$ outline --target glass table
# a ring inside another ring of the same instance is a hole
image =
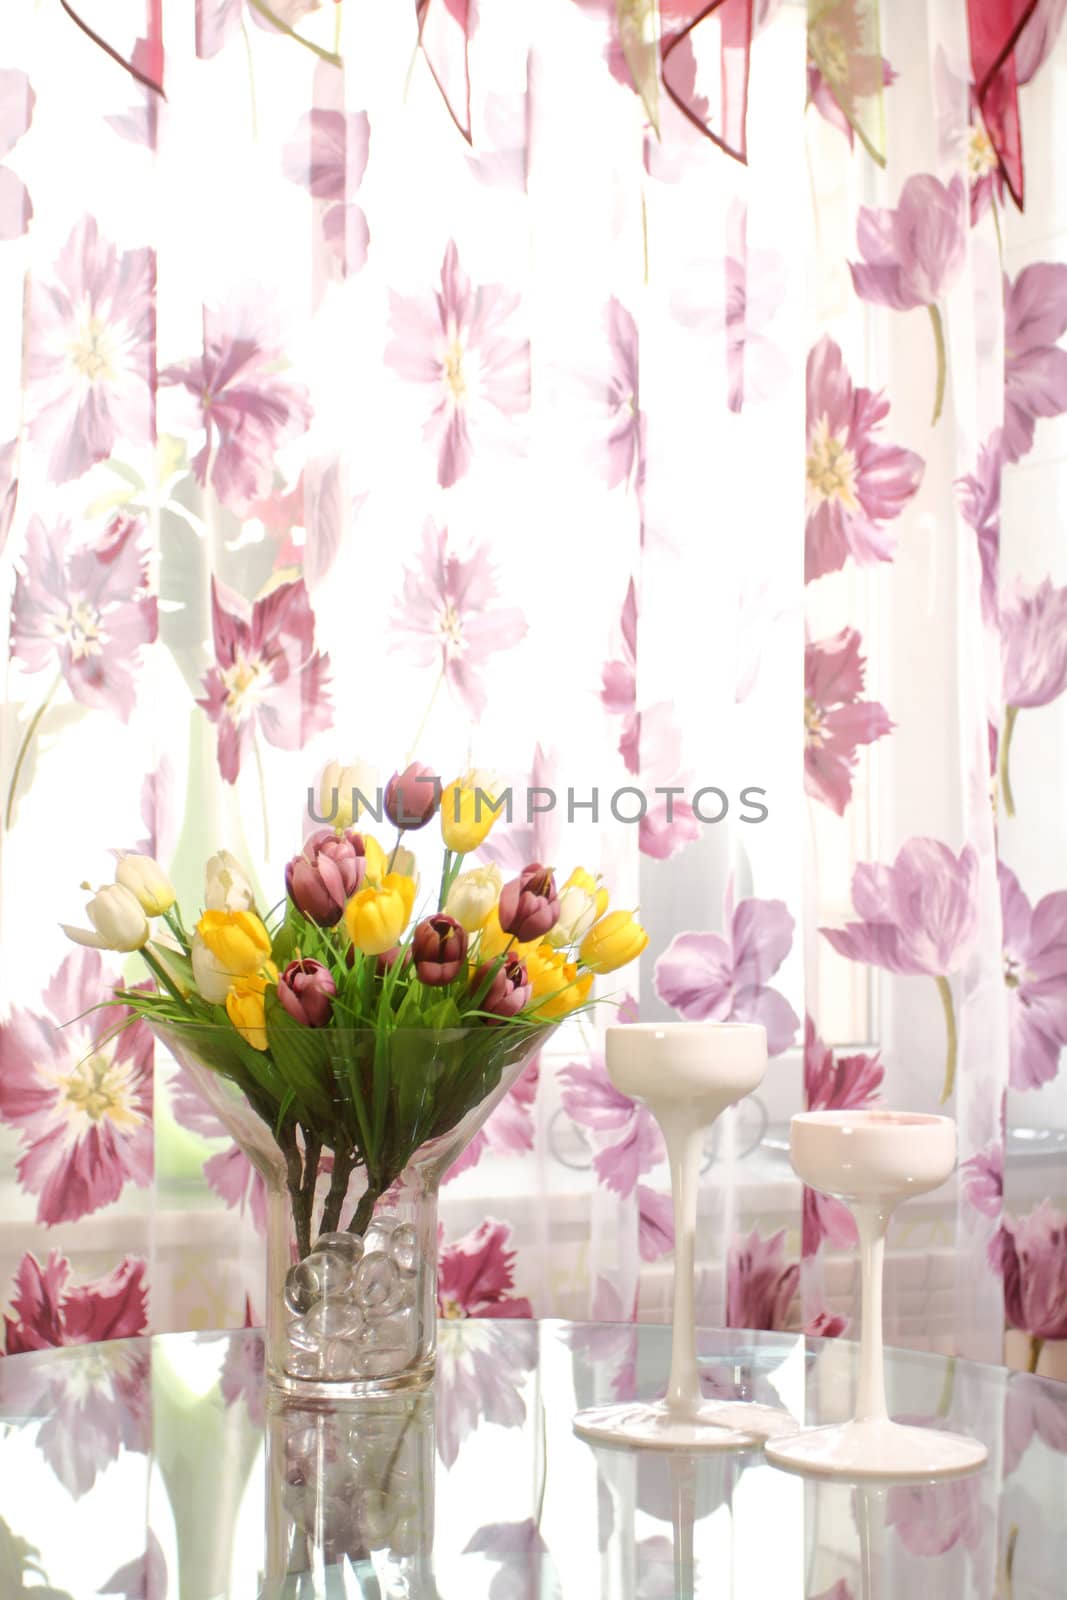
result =
[[[989,1445],[989,1464],[977,1475],[931,1486],[856,1485],[803,1479],[776,1470],[757,1451],[700,1457],[594,1449],[571,1433],[572,1414],[588,1404],[661,1393],[670,1357],[667,1327],[467,1320],[441,1324],[438,1378],[431,1392],[328,1412],[275,1407],[264,1393],[260,1333],[174,1335],[42,1351],[0,1359],[0,1596],[82,1600],[110,1594],[136,1600],[311,1600],[318,1596],[408,1600],[665,1600],[688,1595],[756,1600],[890,1600],[917,1595],[958,1600],[1048,1600],[1064,1595],[1067,1569],[1067,1385],[931,1355],[888,1352],[889,1407],[895,1415],[974,1433]],[[843,1420],[851,1413],[856,1346],[783,1333],[702,1333],[702,1379],[708,1395],[783,1405],[803,1424]]]

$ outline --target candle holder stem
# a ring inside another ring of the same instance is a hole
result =
[[[883,1311],[884,1250],[890,1212],[876,1206],[856,1204],[854,1211],[860,1243],[861,1298],[861,1331],[859,1380],[855,1414],[856,1421],[885,1420],[888,1416],[885,1393]]]
[[[666,1145],[671,1178],[674,1227],[673,1323],[671,1364],[666,1396],[667,1407],[681,1419],[693,1418],[699,1410],[701,1399],[696,1353],[694,1287],[698,1181],[703,1129],[685,1108],[662,1108],[650,1103],[650,1108],[662,1131]]]

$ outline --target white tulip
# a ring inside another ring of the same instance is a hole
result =
[[[152,857],[130,853],[121,857],[116,872],[116,881],[134,894],[146,915],[150,917],[162,916],[174,903],[177,892],[159,865]]]
[[[355,794],[356,790],[369,801],[374,801],[377,793],[377,773],[369,764],[358,761],[344,766],[334,760],[327,764],[320,779],[317,812],[318,817],[327,819],[327,824],[341,832],[353,826],[364,809]]]
[[[149,935],[149,925],[143,909],[135,894],[120,882],[101,888],[86,906],[86,912],[95,932],[60,924],[68,938],[81,945],[123,952],[140,950],[147,942]]]
[[[222,849],[208,859],[205,869],[205,910],[247,911],[254,909],[255,894],[247,875],[240,863],[229,851]]]
[[[201,997],[210,1004],[223,1004],[234,979],[234,974],[226,970],[216,956],[212,953],[199,934],[194,933],[190,952],[194,980]]]
[[[499,898],[503,882],[501,871],[495,863],[486,866],[468,870],[458,875],[451,886],[446,900],[445,911],[459,922],[468,933],[473,933],[483,926]]]
[[[598,919],[602,908],[596,895],[577,885],[563,888],[559,896],[559,918],[545,938],[556,948],[571,946],[579,942]]]

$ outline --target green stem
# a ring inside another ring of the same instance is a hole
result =
[[[942,412],[946,382],[947,364],[943,324],[939,308],[932,303],[928,308],[934,335],[937,371],[934,406],[931,426],[936,425]]]
[[[368,1186],[361,1198],[347,1226],[346,1230],[362,1236],[365,1232],[373,1214],[374,1208],[381,1195],[381,1188],[378,1183],[370,1179],[368,1174]]]
[[[410,764],[413,759],[429,721],[439,691],[445,675],[444,666],[440,670],[405,760],[405,766]]]
[[[1029,1354],[1027,1368],[1027,1373],[1036,1374],[1045,1340],[1038,1336],[1031,1334],[1029,1344]]]
[[[397,837],[387,865],[387,874],[392,872],[398,851],[401,845],[402,837],[402,830],[398,828]]]
[[[948,1417],[951,1406],[953,1394],[957,1359],[953,1354],[947,1359],[944,1379],[936,1413],[940,1418]]]
[[[444,858],[437,911],[441,912],[443,910],[451,882],[450,876],[452,853],[446,846]]]
[[[309,1243],[310,1248],[311,1224],[315,1189],[322,1146],[322,1142],[304,1126],[304,1173],[301,1188],[301,1197],[308,1223]]]
[[[8,792],[5,816],[5,829],[10,830],[12,825],[13,811],[19,780],[26,756],[42,719],[63,679],[63,674],[58,673],[40,706],[31,718],[17,756]]]
[[[994,193],[991,197],[991,207],[997,242],[999,259],[1003,270],[1004,252],[1002,233],[999,216],[999,210]]]
[[[1013,1600],[1014,1593],[1013,1572],[1016,1549],[1019,1533],[1019,1524],[1012,1524],[1010,1528],[1007,1542],[1005,1558],[1005,1600]]]
[[[335,1150],[330,1188],[324,1205],[321,1232],[332,1232],[337,1230],[341,1211],[351,1174],[355,1165],[355,1153],[350,1149]]]
[[[1015,807],[1010,778],[1010,748],[1019,708],[1014,706],[1006,706],[1001,738],[999,760],[1000,787],[1006,816],[1015,817]]]
[[[159,984],[169,992],[172,997],[184,1005],[186,998],[177,986],[159,958],[150,952],[146,944],[140,951],[142,957]]]
[[[182,921],[179,907],[176,901],[164,915],[164,919],[179,943],[188,954],[191,943]]]
[[[340,59],[341,49],[342,25],[342,0],[335,0],[334,35],[334,52]]]
[[[945,1078],[941,1098],[941,1104],[945,1104],[951,1096],[954,1088],[958,1051],[958,1035],[951,987],[948,978],[944,976],[937,976],[935,980],[944,1010],[947,1039],[947,1050]]]
[[[254,60],[251,40],[247,25],[242,14],[240,27],[244,42],[248,69],[249,93],[252,138],[254,143],[258,143],[259,133],[258,111],[254,72]]]
[[[274,13],[264,0],[248,0],[250,6],[281,32],[303,46],[319,58],[339,67],[343,64],[340,56],[334,52],[329,51],[303,36]]]
[[[299,1259],[303,1260],[310,1252],[310,1218],[304,1204],[302,1167],[294,1123],[285,1123],[277,1133],[277,1141],[285,1156],[287,1171],[287,1186],[289,1191],[296,1234]]]

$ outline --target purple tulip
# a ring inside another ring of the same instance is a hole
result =
[[[525,966],[513,952],[509,952],[496,972],[488,990],[479,1002],[479,1009],[501,1018],[510,1018],[521,1012],[529,1001],[531,988]],[[470,987],[472,995],[477,995],[494,967],[494,962],[488,962],[479,967],[472,977]]]
[[[339,835],[331,829],[323,828],[310,835],[302,851],[287,864],[285,877],[287,892],[299,911],[310,920],[322,926],[332,926],[340,919],[347,901],[359,888],[366,871],[364,842],[361,835],[351,830]]]
[[[502,931],[512,935],[522,944],[542,938],[557,922],[559,915],[559,900],[552,871],[536,862],[523,869],[519,877],[506,884],[500,894],[498,913]]]
[[[279,977],[277,987],[279,1000],[291,1017],[302,1025],[317,1028],[328,1025],[332,1015],[332,1003],[337,991],[335,982],[329,970],[321,963],[312,959],[291,961]]]
[[[418,923],[412,938],[411,955],[418,980],[428,986],[443,986],[452,982],[459,974],[464,964],[468,942],[467,932],[456,919],[444,913],[438,913]]]
[[[1005,1311],[1009,1322],[1037,1339],[1064,1340],[1067,1336],[1067,1215],[1055,1210],[1046,1198],[1024,1218],[1005,1220],[988,1247],[990,1262],[1003,1278]]]
[[[412,761],[402,773],[395,773],[389,781],[384,792],[384,810],[390,820],[399,830],[415,830],[427,824],[436,812],[441,798],[441,779],[428,766]]]
[[[856,293],[864,300],[902,310],[936,304],[963,268],[966,253],[967,221],[963,180],[957,173],[947,187],[931,174],[914,174],[904,182],[896,209],[860,207],[857,226],[857,242],[864,259],[862,263],[849,263]]]

